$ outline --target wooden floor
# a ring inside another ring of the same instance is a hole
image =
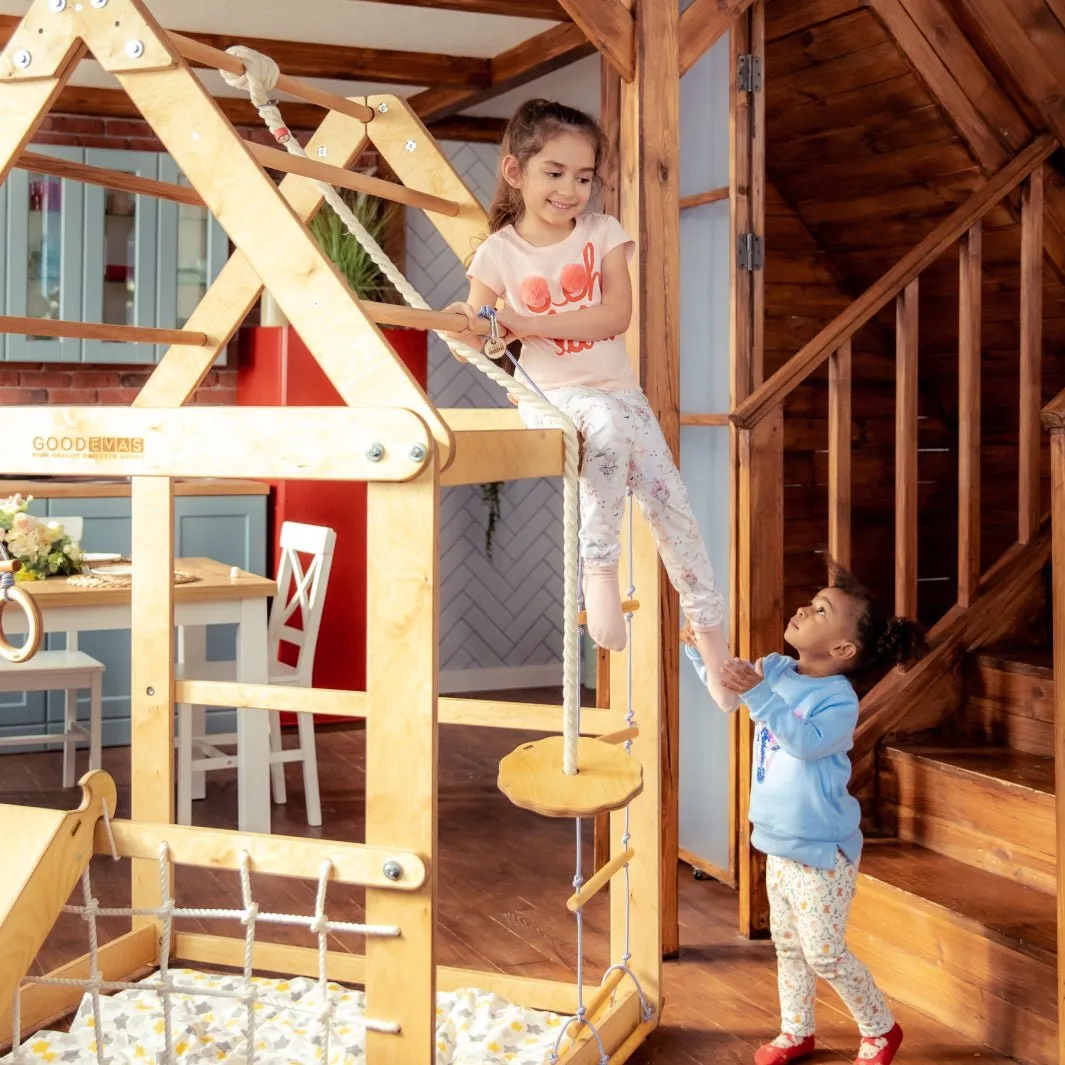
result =
[[[574,977],[574,924],[564,905],[573,875],[574,823],[553,822],[514,808],[495,788],[496,761],[525,737],[513,732],[444,726],[441,730],[440,831],[441,846],[438,957],[439,963],[506,971],[527,976],[567,979]],[[775,970],[771,944],[745,941],[736,934],[736,893],[716,882],[694,880],[685,867],[680,878],[681,958],[666,963],[664,1023],[631,1061],[636,1065],[679,1065],[750,1062],[753,1049],[777,1032]],[[296,767],[289,767],[288,806],[274,808],[274,832],[357,840],[363,838],[363,732],[322,728],[318,742],[324,827],[315,831],[305,825],[301,780]],[[60,754],[0,756],[0,802],[66,808],[74,805],[75,793],[60,787]],[[982,1065],[995,1065],[1008,1060],[947,1030],[909,1007],[897,1008],[907,1036],[899,1061],[948,1063],[980,1059]],[[858,1044],[855,1028],[830,989],[823,985],[819,1003],[820,1062],[852,1061]],[[176,878],[178,902],[185,905],[239,906],[237,875],[179,868]],[[220,772],[208,777],[208,798],[193,807],[197,823],[236,827],[235,773]],[[260,904],[295,914],[312,912],[313,885],[262,877],[252,880]],[[38,970],[46,970],[86,951],[84,929],[75,917],[63,917],[38,960]],[[104,905],[121,905],[128,900],[128,863],[98,857],[93,864],[95,894]],[[587,980],[597,982],[607,960],[605,897],[588,906]],[[107,749],[103,764],[120,785],[120,815],[128,815],[129,750]],[[337,919],[358,920],[361,912],[360,891],[331,892],[327,912]],[[271,927],[264,936],[312,946],[309,934]],[[184,927],[239,936],[238,926],[188,921]],[[113,921],[108,930],[113,935],[129,926]],[[361,949],[337,939],[335,949]]]

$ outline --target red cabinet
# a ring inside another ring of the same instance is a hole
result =
[[[287,520],[329,526],[336,531],[336,546],[316,653],[313,684],[317,687],[365,691],[366,603],[366,488],[363,482],[309,481],[272,481],[268,563],[276,573],[278,536],[281,523]],[[341,405],[340,396],[292,327],[245,327],[240,336],[237,404],[251,406],[312,406]],[[386,328],[382,331],[423,388],[427,378],[427,335],[422,331]]]

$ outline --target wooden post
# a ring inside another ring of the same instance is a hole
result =
[[[1022,187],[1021,291],[1020,304],[1020,386],[1018,492],[1018,542],[1028,544],[1036,533],[1041,520],[1040,477],[1040,453],[1041,437],[1039,419],[1041,409],[1043,209],[1043,168],[1037,167]]]
[[[601,63],[601,88],[600,121],[608,147],[608,166],[602,178],[602,211],[616,217],[620,216],[620,183],[619,179],[620,157],[621,92],[622,78],[609,63]],[[609,650],[597,648],[596,707],[608,709],[611,705],[611,667]],[[601,815],[595,819],[593,868],[602,868],[610,858],[610,815]]]
[[[751,661],[781,648],[784,627],[783,584],[783,412],[779,407],[750,430],[739,431],[739,582],[735,592],[740,614],[740,656]],[[764,856],[751,848],[748,816],[753,728],[746,710],[741,707],[740,746],[738,773],[740,880],[739,915],[740,933],[749,936],[764,935],[768,930],[768,902],[764,881]]]
[[[634,262],[634,314],[627,336],[630,354],[646,394],[676,461],[679,450],[679,141],[678,7],[674,0],[641,0],[636,17],[636,77],[622,86],[620,207],[622,224],[637,241],[638,254]],[[659,563],[650,587],[641,581],[638,598],[645,605],[640,614],[640,626],[650,626],[649,616],[656,614],[661,635],[658,697],[662,726],[662,948],[668,957],[679,951],[679,924],[677,904],[679,745],[679,600]]]
[[[132,518],[132,552],[138,563],[131,590],[131,818],[136,821],[172,824],[174,819],[174,707],[173,568],[174,564],[172,480],[168,477],[132,477],[131,490]],[[132,860],[132,907],[158,907],[161,902],[159,861]],[[133,930],[147,926],[162,927],[158,918],[133,917]],[[155,961],[159,962],[157,939]]]
[[[918,281],[915,277],[897,297],[896,467],[895,610],[899,616],[917,619],[917,493],[918,459]]]
[[[731,430],[731,467],[732,528],[730,597],[732,647],[746,658],[779,649],[783,626],[783,491],[782,410],[776,410],[754,432]],[[730,284],[730,401],[733,410],[763,381],[762,328],[764,282],[762,272],[740,269],[736,249],[741,234],[764,232],[764,92],[749,93],[739,88],[739,57],[750,54],[764,59],[764,5],[760,0],[733,22],[730,38]],[[765,893],[763,856],[751,849],[748,817],[753,728],[745,709],[735,715],[732,733],[732,773],[736,782],[730,810],[730,823],[738,856],[740,892],[740,931],[751,937],[768,931],[768,901]],[[779,499],[768,513],[775,515],[766,528],[753,529],[750,520],[751,499],[762,496]],[[764,478],[777,477],[776,487]],[[756,471],[751,462],[762,464]]]
[[[981,576],[980,524],[981,498],[980,444],[981,438],[981,374],[982,276],[982,224],[977,221],[960,244],[959,259],[959,432],[958,569],[958,607],[969,608],[976,594]]]
[[[366,809],[366,843],[408,849],[422,856],[430,873],[418,891],[406,892],[366,888],[366,919],[368,924],[400,926],[400,938],[368,937],[366,947],[366,1017],[401,1025],[400,1036],[366,1031],[367,1061],[396,1064],[434,1061],[436,972],[435,951],[437,859],[438,737],[437,725],[439,476],[434,462],[415,480],[401,484],[368,483],[368,601],[375,620],[367,635]],[[402,773],[395,752],[404,750]]]
[[[829,556],[842,566],[850,568],[851,560],[851,438],[852,416],[852,342],[848,340],[829,358],[829,434],[828,453],[829,457],[828,492]]]
[[[1052,555],[1052,592],[1054,695],[1054,734],[1057,861],[1057,944],[1058,1050],[1059,1060],[1065,1061],[1065,421],[1058,417],[1048,420],[1044,414],[1044,424],[1052,427],[1050,438],[1051,472]]]

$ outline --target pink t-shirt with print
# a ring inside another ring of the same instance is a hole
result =
[[[505,297],[507,305],[522,314],[546,316],[598,305],[602,303],[601,266],[606,255],[619,245],[627,245],[626,256],[631,259],[634,244],[617,219],[607,214],[587,213],[578,217],[572,233],[560,242],[541,248],[523,239],[510,224],[488,237],[476,250],[466,275],[479,281]],[[524,337],[520,364],[540,389],[581,386],[607,391],[620,391],[639,388],[626,352],[622,334],[608,339],[592,341]]]

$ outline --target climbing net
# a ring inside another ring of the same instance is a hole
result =
[[[107,1065],[108,1061],[100,993],[118,991],[154,992],[160,998],[163,1021],[164,1065],[177,1065],[178,1058],[173,1019],[174,995],[223,998],[240,1001],[245,1008],[246,1065],[254,1065],[256,1054],[256,1014],[264,1005],[317,1022],[322,1061],[328,1061],[330,1040],[335,1029],[338,998],[346,992],[327,980],[328,935],[335,932],[372,937],[399,937],[403,932],[398,926],[365,924],[332,920],[326,914],[326,891],[334,866],[328,859],[320,864],[313,917],[261,911],[252,894],[251,859],[247,851],[241,851],[239,871],[242,897],[242,909],[178,907],[172,893],[170,848],[164,840],[158,850],[161,905],[157,907],[103,907],[94,896],[88,865],[81,876],[82,905],[64,905],[63,912],[79,915],[87,925],[89,977],[25,976],[25,983],[83,988],[90,998],[95,1034],[95,1055],[98,1065]],[[242,978],[236,991],[183,982],[171,974],[169,964],[174,920],[185,918],[234,920],[245,926]],[[307,928],[317,939],[318,969],[315,1010],[274,994],[252,979],[256,929],[262,924],[287,925]],[[160,962],[156,978],[135,982],[104,979],[100,970],[98,919],[109,917],[152,917],[161,919]],[[15,989],[13,1014],[12,1061],[21,1061],[20,989]],[[361,1022],[367,1030],[396,1035],[401,1029],[397,1023],[366,1018]],[[119,859],[106,806],[104,820],[114,860]]]

